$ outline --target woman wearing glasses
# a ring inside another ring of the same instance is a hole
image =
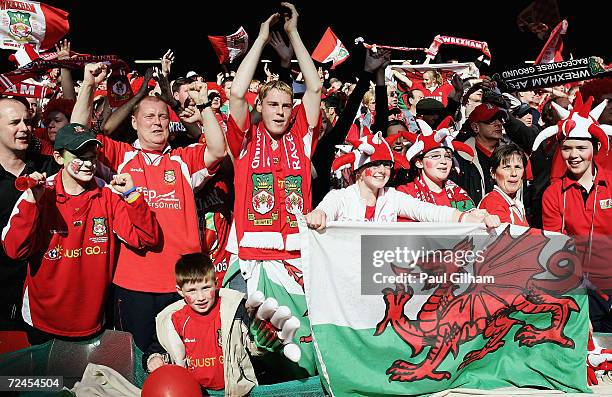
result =
[[[523,187],[523,178],[527,162],[527,157],[524,151],[515,144],[511,144],[500,146],[494,151],[491,157],[491,174],[495,182],[494,189],[483,198],[479,204],[479,208],[487,210],[489,213],[497,215],[502,223],[509,223],[517,225],[529,227],[526,217],[525,209],[521,201],[517,196],[517,192]]]
[[[336,159],[331,168],[337,172],[347,166],[354,170],[356,177],[356,182],[347,188],[329,191],[317,208],[305,216],[309,226],[318,230],[325,228],[327,221],[364,221],[395,222],[399,216],[426,222],[460,222],[485,223],[487,227],[495,227],[499,225],[499,219],[495,216],[490,216],[485,210],[475,210],[471,212],[461,212],[453,208],[427,203],[414,198],[393,188],[385,187],[391,175],[394,162],[394,153],[380,133],[363,137],[358,141],[350,142],[356,150]]]
[[[413,144],[408,150],[406,156],[411,166],[411,171],[416,174],[412,182],[398,187],[398,190],[422,201],[438,205],[454,208],[461,212],[469,211],[475,208],[475,204],[466,191],[452,181],[448,179],[454,164],[453,155],[454,150],[465,152],[469,157],[475,156],[472,148],[460,142],[454,142],[449,130],[445,127],[433,132],[429,125],[421,120],[417,120],[423,134],[409,134]]]

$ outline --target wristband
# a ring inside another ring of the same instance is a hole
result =
[[[133,192],[129,197],[125,198],[125,201],[130,204],[134,203],[140,196],[140,193],[136,192]]]
[[[126,198],[131,194],[137,190],[136,187],[133,187],[131,188],[126,191],[122,193],[123,197]]]
[[[196,108],[200,111],[202,111],[206,108],[211,106],[211,101],[208,101],[202,104],[196,104]]]

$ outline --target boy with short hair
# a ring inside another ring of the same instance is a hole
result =
[[[172,363],[186,367],[204,388],[216,390],[225,389],[225,395],[240,396],[248,394],[253,387],[257,385],[257,379],[247,350],[254,354],[260,352],[250,338],[247,321],[249,320],[244,304],[244,294],[237,291],[222,288],[218,290],[214,267],[210,259],[206,255],[198,253],[181,256],[175,267],[176,290],[184,299],[171,304],[156,316],[156,338],[143,357],[143,366],[150,372],[168,363]]]
[[[2,241],[6,254],[13,259],[27,259],[29,263],[24,289],[22,311],[30,344],[40,344],[54,338],[89,338],[102,329],[105,302],[115,267],[115,255],[119,246],[114,234],[134,250],[155,246],[159,240],[159,226],[154,214],[134,186],[130,174],[119,174],[114,176],[110,187],[95,176],[98,148],[102,144],[87,126],[74,123],[66,125],[58,131],[54,146],[54,160],[64,167],[58,174],[47,179],[45,174],[35,172],[29,176],[35,185],[26,190],[16,203],[7,225],[2,232]]]

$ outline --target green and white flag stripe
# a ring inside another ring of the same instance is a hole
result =
[[[588,312],[586,295],[575,293],[556,297],[561,302],[574,302],[575,311],[566,308],[567,321],[557,337],[550,330],[553,319],[558,319],[560,304],[556,305],[551,296],[551,305],[532,305],[519,292],[507,311],[498,311],[487,320],[469,321],[477,316],[461,318],[462,313],[436,312],[438,326],[429,328],[432,322],[423,321],[424,305],[438,289],[434,286],[428,292],[415,288],[415,293],[406,300],[402,313],[395,313],[397,319],[403,315],[406,322],[390,321],[377,331],[377,327],[386,316],[387,305],[381,293],[377,295],[362,295],[361,265],[362,235],[401,237],[408,245],[413,237],[416,245],[421,244],[423,236],[457,236],[458,240],[472,234],[476,245],[488,246],[497,237],[490,237],[478,225],[411,223],[382,224],[372,223],[331,223],[323,233],[307,229],[301,224],[302,256],[306,295],[318,367],[322,381],[329,393],[335,396],[427,395],[452,388],[492,389],[511,386],[553,389],[569,392],[589,392],[586,382],[586,358],[588,331]],[[559,249],[552,241],[541,250],[535,262],[538,266]],[[505,330],[496,348],[480,356],[476,353],[497,337],[495,331]],[[412,338],[420,332],[427,335],[421,351],[415,351]],[[454,290],[454,296],[460,299],[471,299],[469,289]],[[540,337],[540,329],[551,339],[531,344],[522,341]],[[437,363],[427,359],[445,348],[449,349]],[[516,237],[525,232],[527,228],[511,227],[510,234]],[[464,337],[452,348],[449,343],[455,333]],[[544,268],[536,278],[551,279],[551,273]],[[433,379],[438,374],[449,372],[449,378]],[[519,258],[508,266],[523,267]],[[556,235],[561,246],[566,237]],[[470,305],[466,305],[463,312],[469,312]],[[400,379],[392,379],[393,374],[400,375]],[[464,327],[453,327],[453,321]]]

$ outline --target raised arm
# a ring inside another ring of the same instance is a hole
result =
[[[75,100],[77,96],[76,97],[76,93],[70,69],[66,68],[61,68],[60,76],[62,92],[63,99],[70,99]],[[70,59],[70,42],[66,39],[56,44],[57,60],[65,60]]]
[[[78,123],[89,126],[91,121],[93,106],[93,94],[99,83],[100,83],[106,78],[108,70],[106,64],[101,62],[97,63],[92,63],[85,65],[83,82],[72,113],[70,123]]]
[[[101,127],[102,133],[107,136],[112,135],[115,130],[129,117],[135,105],[148,95],[150,89],[148,84],[153,75],[153,68],[149,68],[146,72],[141,86],[138,92],[133,97],[120,107],[113,112],[109,117],[105,119]]]
[[[285,16],[285,22],[284,27],[289,37],[290,43],[293,48],[306,85],[306,90],[301,101],[304,106],[306,117],[310,126],[316,126],[319,122],[321,95],[322,85],[316,68],[308,51],[305,47],[298,32],[297,25],[298,14],[296,8],[290,3],[285,2],[280,3],[291,10],[291,17]]]
[[[247,121],[249,110],[245,96],[255,72],[263,49],[269,40],[270,30],[270,26],[279,18],[279,14],[275,13],[269,17],[266,21],[261,24],[260,31],[250,50],[242,61],[237,71],[233,81],[229,100],[230,114],[235,121],[238,127],[244,131],[247,127]]]
[[[201,116],[206,142],[206,149],[204,155],[204,162],[207,168],[211,168],[216,163],[226,156],[226,143],[224,134],[209,103],[207,84],[200,82],[194,82],[189,87],[189,95],[195,102],[196,108],[201,109]]]

